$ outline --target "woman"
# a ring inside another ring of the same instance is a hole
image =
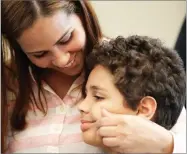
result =
[[[98,149],[83,143],[80,130],[79,113],[76,107],[76,103],[80,97],[80,87],[84,77],[83,70],[87,68],[84,64],[84,58],[91,50],[94,44],[103,38],[98,21],[89,1],[38,1],[34,0],[32,1],[2,1],[2,27],[3,39],[7,40],[10,46],[11,60],[9,66],[12,66],[11,69],[16,75],[16,83],[9,85],[14,91],[15,97],[8,103],[10,115],[10,127],[9,132],[13,132],[13,138],[11,133],[8,134],[8,148],[9,152],[54,152],[67,153],[74,152],[83,153],[96,152]],[[162,134],[165,134],[164,138],[169,138],[165,145],[166,149],[172,142],[170,132],[158,130],[156,137],[162,138]],[[136,144],[137,139],[135,138],[131,145],[138,148]],[[145,146],[155,146],[146,141]],[[7,52],[5,47],[1,52]],[[160,145],[160,141],[154,143]],[[151,141],[153,136],[149,136]],[[150,129],[151,133],[154,127]],[[164,146],[163,144],[160,148]]]
[[[12,63],[15,63],[16,68],[18,89],[15,103],[9,103],[9,109],[12,113],[10,121],[11,128],[14,133],[15,140],[11,137],[8,138],[10,152],[61,152],[65,153],[74,152],[78,152],[82,153],[92,151],[90,146],[88,146],[82,141],[79,129],[79,114],[76,108],[75,104],[79,96],[79,86],[81,82],[79,77],[83,69],[84,62],[83,58],[87,55],[86,51],[90,51],[95,43],[101,39],[101,31],[94,13],[90,5],[82,1],[76,1],[71,3],[67,1],[5,1],[2,5],[3,14],[2,15],[2,30],[5,38],[9,41],[13,57],[11,57]]]

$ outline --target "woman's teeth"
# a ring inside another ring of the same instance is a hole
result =
[[[75,57],[71,62],[67,64],[64,68],[70,67],[74,62],[75,61]]]

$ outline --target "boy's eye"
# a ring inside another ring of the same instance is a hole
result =
[[[95,100],[100,101],[98,100],[103,100],[104,98],[105,97],[95,96],[94,95]]]

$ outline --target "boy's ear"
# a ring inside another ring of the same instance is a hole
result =
[[[157,104],[156,100],[152,97],[151,96],[147,96],[143,98],[140,100],[140,103],[138,107],[138,116],[141,116],[150,120],[152,120],[154,117],[155,111],[156,113]]]

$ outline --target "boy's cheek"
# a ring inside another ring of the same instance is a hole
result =
[[[101,112],[102,108],[103,108],[111,112],[115,113],[114,110],[115,107],[114,106],[111,102],[110,104],[110,101],[101,101],[103,102],[98,102],[92,106],[91,111],[92,118],[95,120],[98,120],[102,117]],[[116,111],[117,113],[117,110]]]
[[[94,105],[93,104],[91,111],[91,113],[93,120],[97,120],[96,121],[100,119],[101,117],[101,108],[99,103]]]

